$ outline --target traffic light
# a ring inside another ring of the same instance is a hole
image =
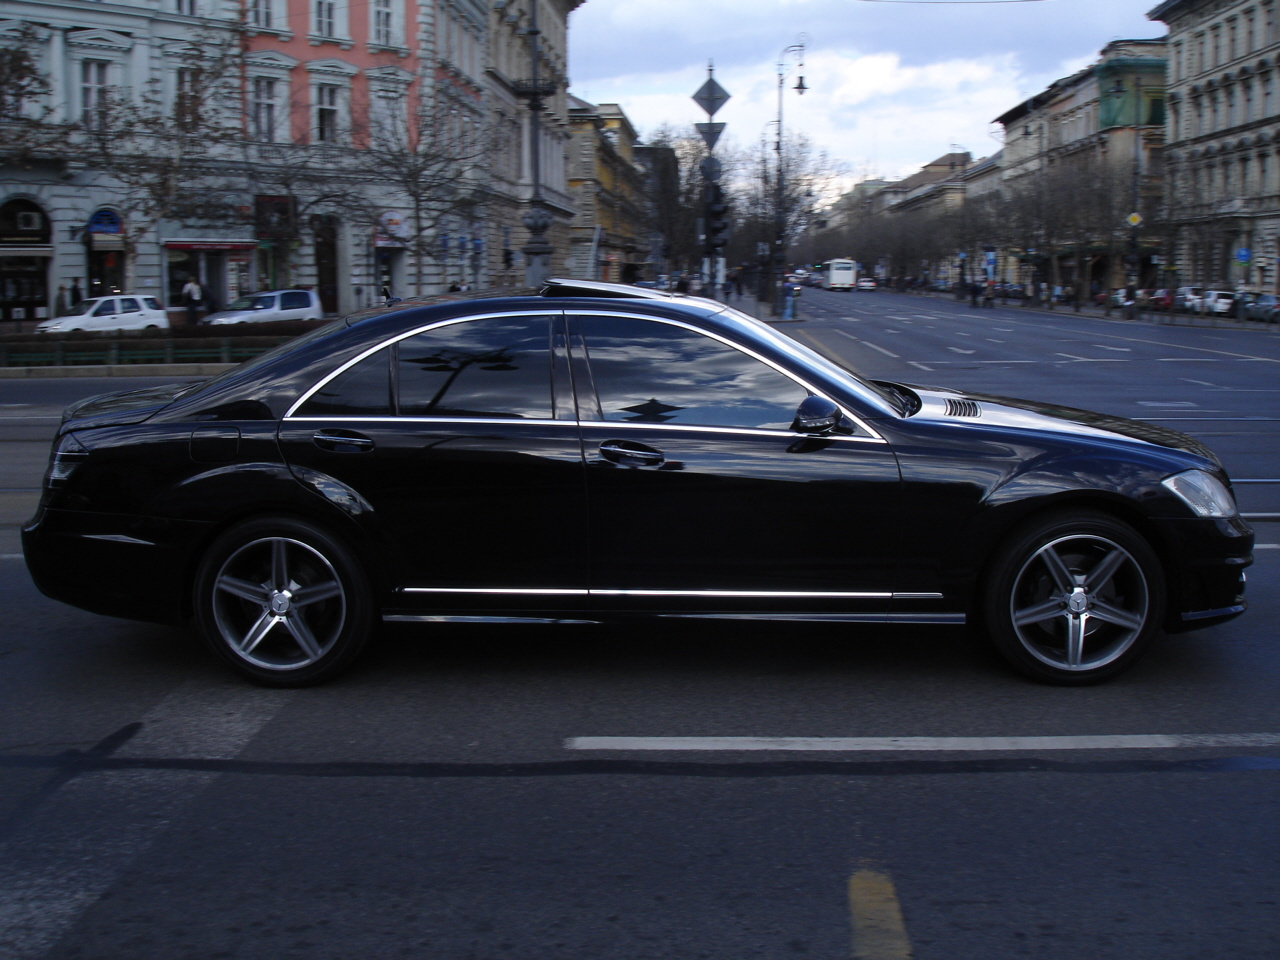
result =
[[[730,223],[728,215],[728,204],[723,191],[718,183],[711,183],[706,185],[705,198],[705,219],[706,245],[709,250],[716,251],[725,246],[728,240]]]

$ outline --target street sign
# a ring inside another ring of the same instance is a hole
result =
[[[705,123],[696,123],[695,127],[709,150],[714,149],[715,145],[719,138],[726,124],[722,122],[707,122]]]
[[[709,181],[714,182],[718,181],[722,175],[722,164],[716,157],[707,157],[701,161],[699,168],[704,178]]]
[[[709,77],[693,98],[709,116],[713,116],[731,96],[713,77]]]
[[[1138,227],[1143,221],[1142,217],[1139,213],[1135,212],[1129,215],[1126,219],[1126,222],[1132,227]]]
[[[1251,250],[1248,248],[1238,248],[1235,255],[1238,262],[1242,263],[1249,263],[1251,259]]]

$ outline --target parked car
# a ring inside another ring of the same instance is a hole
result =
[[[1239,315],[1244,319],[1257,320],[1272,323],[1277,322],[1277,315],[1280,310],[1280,299],[1271,294],[1244,294],[1240,299]]]
[[[1177,288],[1174,298],[1174,310],[1181,312],[1195,312],[1199,311],[1204,289],[1197,286],[1185,286]]]
[[[1173,298],[1173,293],[1167,289],[1157,289],[1152,292],[1148,298],[1148,306],[1153,309],[1167,311],[1172,308]]]
[[[37,512],[22,531],[26,565],[44,594],[98,613],[148,620],[194,620],[213,654],[248,678],[272,685],[301,685],[333,676],[359,654],[380,622],[434,624],[457,620],[595,621],[643,617],[981,625],[1011,664],[1031,677],[1067,685],[1098,681],[1122,671],[1144,653],[1160,629],[1183,632],[1240,615],[1254,534],[1239,516],[1226,471],[1203,443],[1159,425],[1029,401],[866,379],[762,322],[712,301],[593,281],[549,280],[537,296],[437,298],[376,309],[321,326],[211,380],[105,395],[70,406],[59,427]]]
[[[224,309],[205,316],[199,323],[210,325],[215,325],[292,320],[321,320],[324,315],[318,293],[310,290],[282,290],[256,293],[240,297]]]
[[[167,314],[156,297],[147,295],[115,295],[83,300],[65,315],[40,322],[35,329],[37,333],[61,333],[87,331],[167,330],[170,326]]]
[[[861,291],[873,291],[877,290],[877,281],[871,277],[858,278],[855,285],[855,289]]]
[[[1201,302],[1197,308],[1197,312],[1219,315],[1233,315],[1235,307],[1235,302],[1237,295],[1234,291],[1210,290],[1204,292]]]

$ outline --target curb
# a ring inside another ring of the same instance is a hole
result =
[[[230,363],[164,363],[155,364],[79,365],[56,366],[0,367],[0,379],[73,378],[165,377],[173,376],[210,377],[231,369],[238,365]]]

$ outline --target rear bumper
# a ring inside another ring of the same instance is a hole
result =
[[[187,616],[193,548],[211,528],[208,524],[180,521],[163,521],[124,515],[43,509],[21,531],[26,565],[37,587],[48,597],[91,612],[130,619],[167,623],[179,622]]]

